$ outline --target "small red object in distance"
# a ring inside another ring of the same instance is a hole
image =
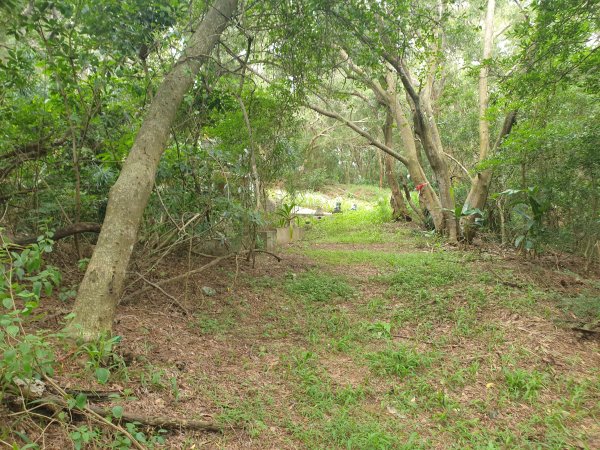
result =
[[[422,184],[418,184],[415,188],[416,190],[420,192],[428,183],[420,183]]]

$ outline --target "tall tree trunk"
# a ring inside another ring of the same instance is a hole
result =
[[[117,302],[122,293],[126,271],[137,237],[138,230],[142,216],[152,190],[159,162],[169,137],[169,131],[185,94],[191,88],[202,65],[216,44],[222,32],[237,9],[238,0],[216,0],[190,39],[186,49],[158,88],[118,179],[111,189],[105,218],[97,245],[77,295],[74,307],[75,316],[68,329],[72,335],[92,339],[111,331]]]
[[[393,169],[395,160],[389,154],[383,155],[379,154],[380,158],[384,155],[385,172],[386,178],[391,190],[391,197],[390,201],[392,208],[392,216],[394,220],[408,221],[412,221],[412,220],[405,202],[399,185]],[[394,121],[391,110],[390,112],[389,108],[386,117],[386,122],[383,129],[384,133],[385,145],[393,149],[393,125]]]
[[[439,196],[442,208],[442,214],[447,234],[450,241],[455,242],[458,240],[458,225],[457,220],[454,214],[455,204],[448,165],[444,155],[443,147],[431,103],[431,96],[433,87],[430,80],[426,85],[422,92],[418,95],[416,102],[413,107],[413,111],[415,122],[415,130],[421,139],[421,143],[425,154],[435,176],[439,190]]]
[[[450,177],[446,161],[443,156],[443,150],[434,116],[430,98],[432,94],[432,81],[429,81],[420,93],[415,87],[416,82],[401,57],[384,52],[383,56],[396,71],[404,87],[412,109],[415,128],[415,133],[419,136],[424,151],[437,180],[440,194],[439,199],[440,209],[437,213],[438,218],[432,214],[436,230],[442,233],[447,233],[450,241],[457,241],[458,226],[454,213],[454,202]],[[382,20],[380,19],[381,26],[380,30],[382,42],[392,48],[389,39],[386,35]],[[433,191],[430,185],[422,190],[422,198],[428,201],[427,197],[432,195],[426,191]],[[400,111],[397,106],[395,111]],[[431,74],[429,79],[433,80]]]
[[[482,61],[479,78],[479,161],[482,162],[489,156],[490,150],[490,140],[489,121],[486,116],[489,103],[489,95],[488,84],[489,68],[488,63],[492,55],[493,35],[493,26],[495,7],[495,0],[488,0],[484,29],[484,37]],[[465,202],[463,210],[468,209],[483,209],[486,202],[492,177],[492,173],[491,169],[485,169],[484,171],[477,173],[473,180],[470,191]],[[463,234],[467,242],[471,242],[475,236],[474,219],[476,219],[472,216],[462,218],[461,223]]]

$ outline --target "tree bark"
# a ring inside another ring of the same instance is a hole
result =
[[[486,115],[489,104],[489,96],[488,81],[489,71],[488,62],[492,55],[493,35],[493,26],[495,7],[495,0],[488,0],[484,29],[484,38],[482,58],[482,65],[480,70],[479,79],[479,162],[483,162],[489,155],[490,151],[490,140],[489,121]],[[477,173],[472,182],[471,188],[464,205],[463,210],[474,209],[483,209],[487,199],[492,176],[492,172],[489,168]],[[461,226],[463,235],[467,242],[471,242],[475,236],[474,216],[469,216],[461,218]]]
[[[127,268],[137,237],[138,230],[142,216],[152,190],[159,162],[169,137],[169,131],[185,94],[191,88],[202,65],[217,43],[220,36],[237,8],[237,0],[216,0],[192,35],[184,52],[158,88],[119,177],[110,192],[105,219],[96,248],[78,292],[74,307],[75,316],[68,328],[69,334],[89,340],[111,332],[117,302],[122,292]]]
[[[387,69],[385,90],[378,81],[370,77],[359,67],[355,65],[345,50],[341,49],[339,54],[350,70],[360,78],[372,91],[380,104],[385,106],[391,114],[392,122],[396,122],[404,150],[404,157],[400,161],[406,166],[411,177],[417,185],[421,184],[425,187],[421,191],[420,199],[433,219],[435,228],[439,233],[444,233],[446,225],[443,214],[443,210],[440,201],[428,180],[422,167],[417,149],[415,136],[406,117],[399,104],[397,97],[396,79],[391,69]],[[418,211],[411,201],[408,194],[407,199],[413,210]],[[422,214],[418,212],[419,219],[423,219]],[[390,149],[389,145],[382,146]]]
[[[431,80],[422,91],[417,91],[412,75],[401,57],[384,51],[381,56],[394,68],[404,87],[412,109],[415,128],[414,132],[421,138],[422,146],[438,183],[440,195],[438,200],[440,204],[440,210],[437,218],[432,214],[437,232],[447,233],[450,241],[457,241],[458,226],[454,213],[454,201],[451,191],[451,182],[447,164],[443,156],[443,150],[434,116],[430,98],[432,94]],[[379,30],[383,44],[390,48],[394,48],[386,34],[383,20],[379,17]],[[427,201],[428,191],[432,191],[431,186],[426,186],[421,195]],[[432,80],[432,73],[435,69],[435,65],[429,69],[430,75],[428,79]]]
[[[394,220],[411,222],[412,220],[405,202],[399,185],[394,173],[394,160],[391,156],[386,154],[384,157],[385,175],[391,190],[391,197],[390,201],[392,208],[392,216]],[[384,135],[385,145],[393,149],[393,126],[394,120],[391,111],[388,109],[386,116],[386,122],[383,129]]]
[[[442,234],[446,229],[446,224],[443,214],[442,205],[438,196],[431,186],[423,169],[419,162],[415,136],[406,116],[402,110],[397,97],[394,77],[392,73],[388,71],[387,78],[388,90],[387,94],[391,112],[398,128],[405,152],[405,164],[414,183],[418,185],[423,185],[421,191],[420,200],[429,212],[433,220],[435,229]]]

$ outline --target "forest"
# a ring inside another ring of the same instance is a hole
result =
[[[10,449],[325,449],[600,449],[600,1],[589,0],[0,0],[0,447]]]

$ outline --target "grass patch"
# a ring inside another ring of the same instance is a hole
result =
[[[557,293],[550,298],[557,304],[559,308],[567,313],[572,313],[586,323],[594,323],[600,320],[600,293],[596,292],[584,292],[576,296],[568,297]]]
[[[365,449],[375,450],[384,449],[413,449],[424,448],[417,433],[406,433],[391,429],[390,424],[385,418],[365,409],[364,404],[368,396],[363,387],[335,387],[319,367],[317,354],[303,351],[291,356],[288,364],[289,372],[296,382],[296,397],[298,401],[298,412],[311,422],[292,423],[289,427],[296,438],[303,442],[306,447],[312,449],[332,448]]]
[[[401,295],[407,291],[415,291],[424,288],[431,288],[447,286],[453,284],[464,276],[465,272],[465,267],[464,262],[456,260],[453,256],[446,253],[420,253],[415,254],[397,255],[400,259],[393,264],[394,273],[381,277],[380,280],[390,285],[390,293]]]
[[[399,346],[394,349],[389,349],[382,351],[367,354],[366,357],[370,369],[376,374],[382,376],[394,376],[405,377],[415,373],[419,368],[429,366],[432,361],[431,356],[422,354],[406,346]]]
[[[517,400],[524,400],[528,401],[533,400],[537,397],[545,382],[545,375],[538,371],[529,371],[518,368],[513,370],[504,369],[503,373],[507,387],[508,392],[511,398]]]
[[[419,278],[413,282],[413,286],[423,281],[423,277],[433,277],[436,285],[444,285],[446,279],[455,280],[463,271],[464,261],[459,261],[452,254],[442,252],[436,253],[425,252],[411,253],[402,253],[360,249],[346,250],[307,249],[302,252],[311,258],[325,264],[342,266],[349,265],[367,264],[397,271],[397,277],[392,273],[378,281],[393,283],[408,282],[414,276]]]
[[[274,288],[278,286],[279,280],[270,276],[262,276],[258,277],[245,275],[243,279],[246,284],[250,287],[259,292],[265,290],[269,290]]]
[[[348,299],[354,294],[354,290],[342,277],[314,271],[309,271],[296,276],[286,281],[284,285],[285,292],[290,295],[308,302],[328,302],[337,299]]]
[[[361,209],[354,211],[349,210],[342,213],[313,222],[314,225],[307,238],[318,242],[329,243],[333,242],[338,243],[361,243],[365,244],[376,243],[381,243],[389,241],[390,234],[383,229],[383,224],[391,221],[391,209],[387,202],[382,201],[371,209]]]
[[[212,317],[205,314],[198,314],[196,320],[192,325],[199,330],[202,334],[211,335],[221,335],[226,333],[236,326],[236,322],[235,317],[231,312],[218,317]]]

